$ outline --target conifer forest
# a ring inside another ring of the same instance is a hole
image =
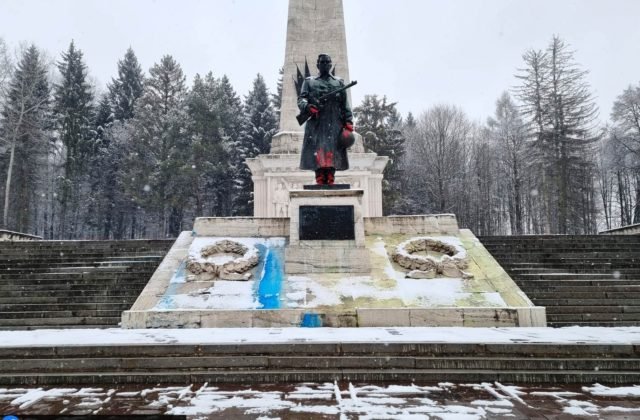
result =
[[[35,45],[9,46],[0,39],[0,202],[3,208],[0,229],[29,233],[48,239],[110,239],[171,238],[190,228],[195,216],[251,216],[253,207],[251,174],[244,160],[269,152],[271,139],[278,129],[281,86],[292,78],[281,75],[276,92],[270,92],[263,77],[258,73],[248,94],[240,96],[226,75],[210,72],[187,79],[179,63],[170,55],[161,56],[151,68],[144,70],[130,47],[117,63],[117,72],[106,86],[93,86],[80,44],[70,43],[65,52],[44,52]],[[454,213],[460,225],[479,235],[562,234],[588,234],[640,222],[640,83],[635,79],[616,98],[610,115],[601,115],[585,77],[588,71],[577,62],[570,44],[554,35],[546,45],[522,52],[521,66],[514,70],[513,84],[496,93],[495,107],[486,121],[473,121],[457,104],[430,104],[401,116],[393,99],[371,92],[360,104],[353,104],[356,131],[362,134],[366,150],[390,157],[383,183],[383,207],[385,215]]]

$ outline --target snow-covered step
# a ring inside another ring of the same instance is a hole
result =
[[[254,328],[248,337],[245,329],[155,330],[56,330],[0,332],[0,376],[0,385],[119,383],[224,383],[239,382],[264,383],[322,381],[490,381],[544,383],[638,383],[640,379],[640,350],[636,344],[640,339],[640,328],[565,328],[560,330],[545,328],[359,328],[329,329],[282,328],[268,329]]]
[[[640,325],[640,318],[636,315],[640,310],[640,235],[614,236],[564,236],[544,236],[479,237],[483,244],[536,305],[545,307],[549,326],[576,325]]]
[[[172,241],[134,240],[130,241],[40,241],[0,243],[0,329],[27,329],[86,326],[116,326],[120,323],[120,311],[129,309],[163,258]]]

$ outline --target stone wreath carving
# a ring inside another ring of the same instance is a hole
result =
[[[410,271],[406,275],[406,277],[424,279],[434,278],[439,275],[447,277],[465,278],[470,278],[473,276],[463,271],[468,267],[468,260],[465,252],[452,245],[443,242],[434,238],[426,237],[420,237],[408,240],[398,245],[392,254],[392,259],[400,266]],[[415,253],[422,251],[432,251],[443,254],[442,258],[438,259],[425,255],[415,255]]]
[[[225,280],[248,280],[251,276],[249,270],[257,265],[259,260],[257,248],[253,247],[250,248],[240,243],[229,240],[222,240],[211,245],[203,247],[200,251],[199,256],[190,256],[186,264],[187,271],[197,275],[204,274],[211,278],[219,278]],[[233,254],[239,257],[222,263],[217,263],[206,258],[218,254]]]

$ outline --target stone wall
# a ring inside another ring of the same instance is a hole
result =
[[[0,230],[0,241],[23,241],[38,240],[42,240],[42,237],[23,233],[10,231],[6,230]]]
[[[290,218],[218,217],[200,217],[195,220],[193,231],[196,236],[211,236],[250,237],[289,237],[290,229]],[[434,234],[457,235],[459,230],[455,214],[441,214],[437,215],[392,216],[380,217],[363,217],[365,235],[382,234],[413,234],[417,235]]]
[[[373,327],[546,327],[545,308],[537,307],[485,308],[360,308],[348,311],[326,308],[320,311],[313,309],[243,310],[166,310],[158,311],[132,310],[123,312],[122,323],[123,328],[130,329],[157,328],[267,328],[300,327],[305,315],[312,314],[320,319],[321,326],[334,328]]]
[[[425,234],[449,234],[454,235],[458,234],[459,230],[455,215],[451,214],[440,214],[436,215],[423,215],[401,216],[373,217],[364,218],[366,235],[381,234],[414,234],[418,235]]]
[[[625,226],[618,228],[602,231],[598,234],[605,235],[631,235],[640,234],[640,223],[638,224],[634,224]]]
[[[222,237],[226,236],[233,237],[289,237],[289,218],[264,218],[242,217],[201,217],[195,219],[193,231],[196,236],[211,236]]]

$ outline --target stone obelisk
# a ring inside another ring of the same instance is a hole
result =
[[[295,118],[299,111],[297,105],[297,96],[292,76],[295,76],[297,67],[304,71],[305,60],[307,59],[312,76],[316,73],[316,60],[319,53],[326,53],[330,55],[335,66],[336,75],[348,82],[350,81],[342,0],[290,0],[286,43],[280,125],[279,133],[301,133],[302,131]],[[278,135],[272,145],[271,153],[300,152],[301,145],[296,137],[292,143],[288,136]]]
[[[314,175],[313,171],[300,171],[299,166],[300,154],[303,136],[303,127],[299,126],[295,117],[299,112],[297,105],[297,93],[293,82],[298,68],[304,72],[305,60],[308,61],[311,74],[316,74],[315,62],[319,53],[328,53],[336,67],[336,76],[350,82],[344,17],[342,0],[290,0],[289,4],[283,82],[281,111],[279,131],[273,138],[270,153],[246,161],[251,170],[254,184],[254,217],[288,217],[288,191],[301,189],[303,184],[313,183]],[[365,152],[360,135],[356,137],[356,142],[349,152],[350,170],[336,173],[336,181],[342,183],[350,183],[353,188],[364,189],[363,213],[365,217],[382,216],[382,196],[381,192],[382,172],[389,158]]]

